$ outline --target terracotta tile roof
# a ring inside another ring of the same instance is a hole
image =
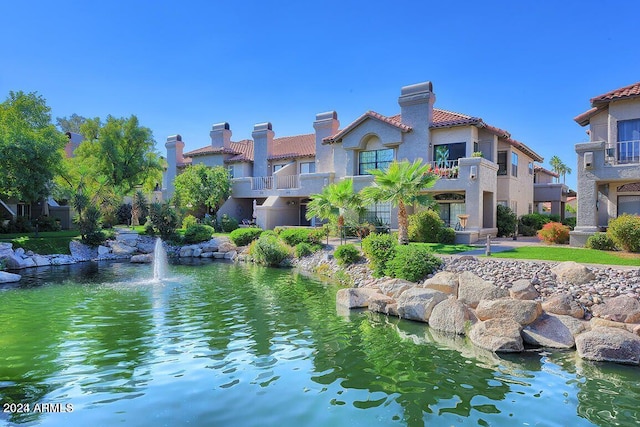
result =
[[[465,125],[473,125],[482,122],[482,119],[458,113],[440,109],[434,108],[433,111],[432,122],[430,126],[432,128],[449,127]]]
[[[364,121],[371,118],[391,125],[399,129],[404,132],[408,132],[411,131],[411,127],[401,122],[399,115],[388,117],[373,111],[367,111],[346,127],[334,135],[323,139],[323,143],[332,143],[340,140],[348,133]]]
[[[586,126],[592,117],[600,111],[605,109],[611,101],[640,97],[640,82],[639,82],[602,94],[590,99],[591,109],[575,117],[574,120],[582,126]]]
[[[559,174],[555,172],[549,170],[541,166],[537,165],[534,166],[534,171],[537,172],[542,172],[554,177],[558,178],[559,176]]]
[[[269,157],[270,160],[303,157],[311,157],[315,156],[315,134],[303,134],[305,135],[290,136],[288,137],[274,138],[272,148],[272,153]]]
[[[618,187],[617,190],[619,192],[636,192],[640,191],[640,182],[636,182],[632,183],[628,183]]]
[[[247,139],[236,142],[231,142],[229,148],[207,146],[184,153],[185,160],[185,164],[191,163],[193,157],[204,156],[214,154],[228,154],[234,156],[226,160],[228,162],[253,161],[253,141]]]
[[[226,163],[247,162],[252,162],[254,159],[254,141],[247,139],[237,142],[231,142],[230,146],[234,150],[239,153],[234,156],[230,158],[225,161]]]

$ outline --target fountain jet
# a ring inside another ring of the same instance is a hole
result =
[[[156,240],[154,249],[153,272],[153,280],[161,280],[166,277],[167,267],[168,266],[167,255],[162,243],[162,240],[158,237]]]

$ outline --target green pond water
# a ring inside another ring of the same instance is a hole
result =
[[[609,364],[595,364],[579,360],[574,352],[533,351],[501,358],[475,348],[463,339],[436,334],[425,325],[362,311],[345,313],[335,308],[336,287],[291,271],[221,263],[170,266],[167,280],[153,282],[151,267],[123,263],[87,264],[30,271],[19,285],[0,287],[0,400],[3,404],[0,425],[85,426],[440,426],[627,426],[640,424],[640,368]]]

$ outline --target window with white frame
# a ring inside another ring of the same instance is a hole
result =
[[[368,222],[375,225],[389,225],[391,217],[391,207],[390,203],[376,203],[366,207],[360,216],[360,223]]]
[[[306,174],[315,173],[315,162],[304,162],[300,163],[300,174]]]
[[[634,119],[632,120],[623,120],[617,122],[617,129],[618,145],[617,143],[618,159],[619,163],[640,163],[640,119]]]
[[[373,169],[386,170],[394,158],[394,149],[380,149],[382,150],[362,151],[359,154],[359,166],[358,175],[370,175],[369,171]]]

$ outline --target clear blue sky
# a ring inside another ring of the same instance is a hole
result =
[[[272,121],[276,137],[313,132],[312,123],[316,113],[336,109],[343,127],[369,109],[388,115],[399,113],[397,101],[401,86],[432,80],[438,107],[483,118],[487,123],[504,129],[542,155],[547,162],[554,154],[576,170],[575,143],[586,140],[585,129],[576,124],[572,118],[588,109],[590,97],[640,81],[640,37],[635,20],[640,9],[638,0],[489,1],[378,1],[358,2],[326,0],[321,2],[290,1],[97,1],[4,1],[0,9],[0,96],[4,99],[10,90],[36,91],[47,99],[53,118],[75,113],[88,117],[137,115],[142,124],[152,129],[159,150],[163,155],[166,136],[180,132],[188,150],[208,145],[211,124],[223,121],[230,122],[234,141],[250,137],[254,123]],[[566,181],[575,189],[575,172]]]

